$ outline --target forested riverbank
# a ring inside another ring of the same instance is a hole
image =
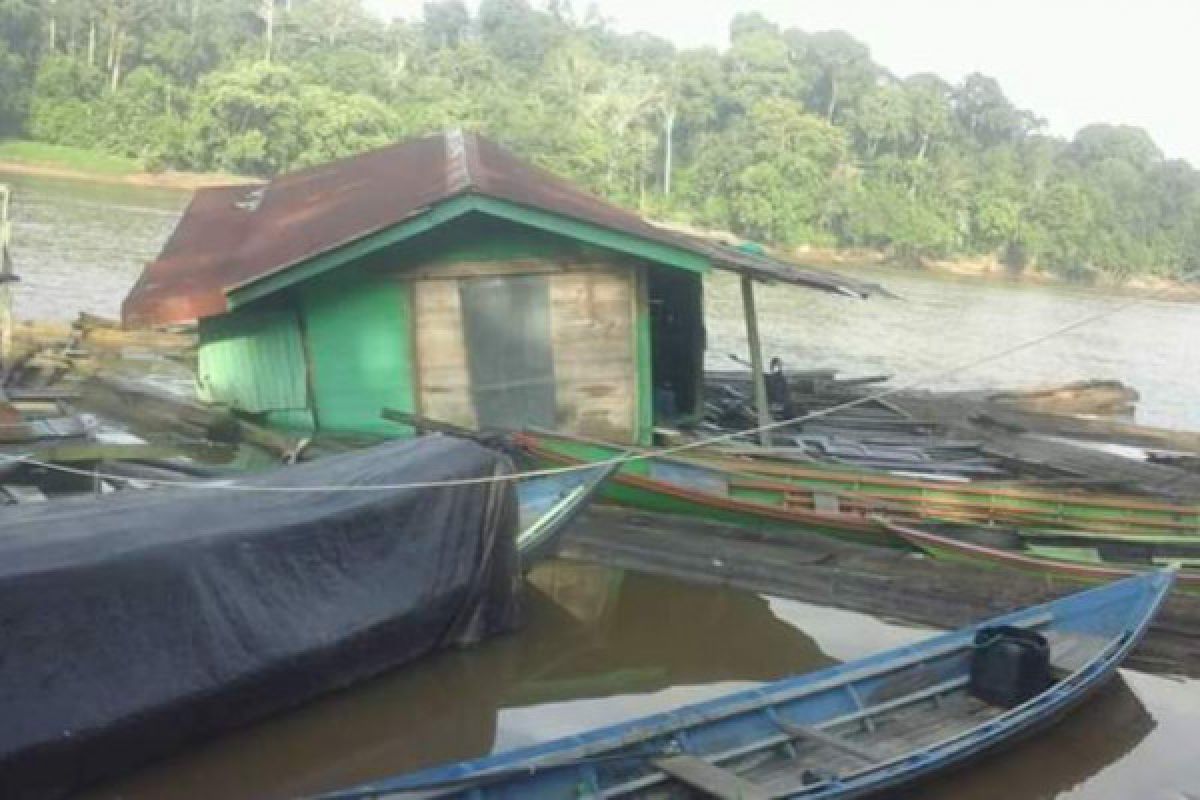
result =
[[[359,0],[7,0],[0,4],[0,85],[17,89],[0,95],[0,136],[75,147],[130,160],[142,171],[218,172],[260,176],[309,166],[409,136],[454,126],[481,130],[536,162],[651,216],[738,234],[786,249],[862,249],[897,263],[996,263],[1013,273],[1030,272],[1103,283],[1182,277],[1200,265],[1200,176],[1187,162],[1166,159],[1145,130],[1111,125],[1087,126],[1070,141],[1049,135],[1037,113],[1014,106],[994,79],[978,73],[954,85],[934,75],[896,76],[872,59],[866,45],[843,32],[782,29],[757,13],[733,18],[727,48],[681,50],[651,33],[619,34],[595,14],[574,14],[567,3],[552,2],[542,11],[521,0],[484,0],[473,16],[459,0],[426,3],[421,19],[385,22],[368,14]]]
[[[249,181],[254,179],[220,173],[204,173],[170,170],[150,172],[137,160],[92,150],[18,140],[0,141],[0,179],[7,174],[122,185],[185,190]]]

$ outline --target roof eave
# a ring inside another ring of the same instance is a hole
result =
[[[301,282],[311,279],[382,248],[394,245],[472,212],[477,212],[566,236],[592,245],[638,257],[657,263],[701,274],[707,273],[713,265],[711,254],[646,239],[566,216],[474,192],[465,192],[427,208],[394,225],[333,247],[314,256],[225,288],[229,311],[233,310]]]

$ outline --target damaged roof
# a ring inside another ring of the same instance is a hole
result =
[[[423,231],[468,210],[494,211],[501,208],[538,212],[579,224],[578,230],[592,233],[595,242],[620,241],[627,237],[655,248],[666,263],[692,263],[735,271],[766,282],[782,282],[865,298],[873,288],[826,271],[800,269],[760,254],[748,253],[652,225],[636,214],[595,197],[561,178],[524,162],[490,140],[472,133],[452,132],[399,143],[342,160],[280,176],[266,184],[199,189],[157,260],[147,265],[122,305],[125,324],[133,326],[182,324],[229,311],[229,296],[257,286],[262,294],[296,267],[409,222],[427,223]],[[485,206],[451,202],[462,197],[501,202]]]

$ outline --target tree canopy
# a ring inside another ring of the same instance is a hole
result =
[[[525,0],[483,0],[473,16],[461,0],[429,0],[419,20],[386,22],[371,15],[358,0],[0,0],[0,134],[84,147],[140,159],[149,168],[220,170],[265,176],[360,152],[394,140],[454,127],[477,129],[534,161],[618,202],[657,214],[778,244],[879,248],[903,259],[997,254],[1016,268],[1031,264],[1072,276],[1190,273],[1200,267],[1200,175],[1184,161],[1167,160],[1146,131],[1121,125],[1088,125],[1069,141],[1045,135],[1041,118],[1012,104],[994,78],[974,73],[955,85],[929,74],[897,77],[875,62],[866,46],[845,32],[783,29],[758,13],[734,16],[727,48],[680,49],[650,33],[618,34],[593,12],[578,17],[564,0],[535,7]]]

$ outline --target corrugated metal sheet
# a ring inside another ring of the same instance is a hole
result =
[[[160,258],[148,265],[126,300],[122,312],[127,325],[145,325],[187,322],[226,311],[226,289],[266,276],[422,214],[444,201],[465,194],[476,194],[577,220],[653,243],[670,246],[709,259],[716,266],[773,281],[783,281],[818,289],[864,295],[870,288],[831,273],[795,268],[651,225],[640,216],[602,200],[545,171],[524,163],[496,144],[474,134],[449,133],[405,142],[274,179],[266,186],[227,187],[198,192]]]
[[[202,392],[207,400],[226,404],[237,410],[253,413],[305,409],[307,405],[306,364],[298,321],[294,312],[272,311],[249,314],[236,314],[204,321],[201,327],[201,344],[198,357],[198,375]]]

